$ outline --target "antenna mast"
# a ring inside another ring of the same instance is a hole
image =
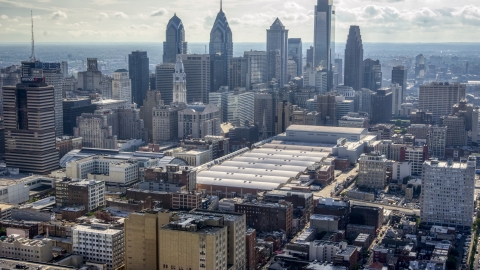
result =
[[[36,62],[35,52],[34,45],[34,37],[33,20],[33,12],[31,9],[31,29],[32,41],[31,39],[32,44],[30,60],[32,62]]]

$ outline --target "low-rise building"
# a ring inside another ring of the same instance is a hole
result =
[[[359,161],[359,176],[357,184],[360,187],[375,189],[382,189],[386,186],[387,172],[387,160],[385,156],[377,153],[371,153],[369,154],[361,154]]]
[[[356,246],[350,246],[345,242],[314,241],[311,241],[309,248],[309,260],[312,261],[327,262],[332,263],[339,266],[344,266],[351,270],[356,268],[357,263],[359,254],[358,250]]]
[[[124,234],[123,229],[114,228],[106,224],[92,224],[90,225],[77,225],[73,230],[72,241],[73,239],[73,252],[83,256],[85,261],[94,263],[105,264],[108,270],[118,269],[124,265]]]
[[[317,232],[317,233],[326,232],[331,232],[335,231],[339,229],[339,223],[340,217],[336,216],[322,215],[316,214],[311,216],[310,221],[310,228],[314,228]]]
[[[50,239],[33,240],[31,239],[23,238],[19,235],[13,233],[4,239],[0,240],[0,257],[5,257],[28,261],[37,262],[48,262],[53,259],[52,252],[52,243]]]
[[[115,183],[123,185],[129,185],[139,181],[139,165],[137,159],[123,160],[100,156],[95,156],[71,161],[66,163],[66,175],[71,178],[105,180],[110,183]]]
[[[25,202],[29,200],[31,191],[37,189],[41,189],[44,191],[48,192],[50,189],[55,188],[55,179],[45,176],[37,175],[15,174],[10,174],[9,176],[0,176],[0,202],[5,203],[16,204],[20,204]]]
[[[85,206],[87,211],[92,211],[101,207],[105,205],[105,181],[101,180],[91,180],[69,179],[66,178],[61,181],[61,185],[59,185],[61,193],[57,194],[59,195],[62,202],[62,206],[76,206],[81,205]]]
[[[14,207],[13,205],[9,204],[0,203],[0,219],[10,219],[11,217],[11,211]]]
[[[179,147],[171,150],[169,150],[165,153],[170,156],[171,156],[185,160],[188,164],[189,165],[195,167],[200,166],[211,161],[212,155],[212,150],[208,149],[209,150],[191,149],[193,150],[184,149],[183,147]]]

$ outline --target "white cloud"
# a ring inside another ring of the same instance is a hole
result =
[[[109,18],[108,14],[107,14],[103,12],[99,13],[100,14],[96,16],[97,20],[102,21],[103,19],[107,19]]]
[[[53,12],[51,16],[51,19],[57,20],[60,19],[67,19],[68,17],[66,13],[62,11],[55,11],[57,12]]]
[[[155,10],[151,13],[151,16],[161,16],[168,15],[168,11],[166,9],[162,8]]]
[[[116,12],[112,15],[116,18],[128,19],[129,17],[129,16],[122,12]]]
[[[1,15],[0,18],[4,20],[8,19],[9,17],[6,15]]]

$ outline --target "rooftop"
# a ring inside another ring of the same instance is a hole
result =
[[[98,224],[93,224],[89,225],[81,224],[78,225],[73,228],[73,231],[85,232],[102,234],[107,235],[115,235],[119,233],[123,232],[123,228],[115,228],[108,224],[100,224],[96,223]]]
[[[317,132],[334,133],[356,134],[361,134],[367,131],[363,128],[336,127],[328,126],[321,126],[299,125],[291,125],[287,128],[287,132],[290,131]]]

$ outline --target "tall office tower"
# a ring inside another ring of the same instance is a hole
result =
[[[305,66],[312,66],[313,68],[314,51],[314,50],[313,46],[309,46],[311,47],[306,50],[306,62],[307,62]],[[303,67],[302,68],[303,70]]]
[[[155,72],[156,80],[156,85],[157,91],[159,91],[163,100],[165,104],[170,104],[173,100],[173,91],[172,93],[173,86],[172,75],[175,71],[175,64],[167,63],[162,63],[164,64],[157,65],[156,68],[156,74]]]
[[[85,92],[94,93],[99,92],[101,88],[100,84],[102,80],[102,73],[99,71],[97,58],[87,58],[87,71],[82,72],[78,72],[77,77],[78,75],[78,88]]]
[[[391,84],[389,88],[391,90],[392,94],[392,114],[395,116],[399,116],[401,113],[402,107],[401,109],[402,99],[402,87],[398,84]]]
[[[167,25],[166,32],[166,40],[163,45],[163,63],[176,63],[176,54],[187,54],[187,42],[185,42],[185,32],[183,24],[180,18],[178,18],[175,13],[174,15],[169,21]]]
[[[356,91],[356,95],[358,96],[358,111],[361,112],[368,113],[371,117],[372,111],[372,97],[375,93],[375,92],[368,89],[363,88],[358,91]]]
[[[82,137],[82,147],[90,148],[117,149],[117,137],[118,136],[114,135],[113,128],[108,122],[108,116],[99,114],[85,114],[85,113],[78,117],[77,118],[77,124],[74,130],[74,136],[78,137]]]
[[[91,103],[91,99],[87,98],[76,98],[72,99],[63,99],[63,129],[65,135],[73,136],[73,130],[76,125],[76,118],[83,113],[93,113],[96,109],[96,105]]]
[[[229,96],[231,96],[235,93],[231,92],[226,91],[222,92],[214,92],[209,94],[209,99],[208,104],[212,104],[216,106],[219,109],[221,121],[223,123],[228,121],[229,100]]]
[[[173,94],[173,102],[176,103],[187,103],[187,98],[186,79],[186,75],[183,64],[181,55],[177,55],[177,60],[175,66],[175,71],[173,74],[173,88],[172,86]]]
[[[246,87],[247,65],[247,58],[243,57],[233,57],[230,63],[229,68],[229,74],[230,80],[229,89],[232,90],[240,87],[244,88]]]
[[[373,60],[369,58],[364,60],[363,65],[364,69],[363,72],[363,86],[361,87],[366,88],[375,91],[381,88],[382,86],[382,76],[381,65],[379,60]]]
[[[193,138],[203,138],[208,135],[213,135],[217,136],[220,135],[220,117],[218,108],[212,104],[192,103],[178,113],[178,134],[179,138],[185,138],[190,135]]]
[[[339,85],[342,85],[344,80],[343,79],[344,74],[343,69],[343,60],[338,58],[334,60],[334,70],[333,68],[334,75],[335,83],[335,87]]]
[[[388,161],[386,157],[378,153],[370,153],[368,154],[362,154],[358,160],[359,166],[359,176],[358,180],[357,185],[364,188],[377,189],[384,189],[386,184],[387,174]]]
[[[177,141],[179,137],[178,138],[179,111],[183,110],[186,105],[182,103],[178,104],[173,103],[170,105],[162,105],[158,106],[152,110],[152,143],[158,143],[168,141]]]
[[[37,62],[22,62],[22,77],[33,77],[32,71],[36,69],[41,69],[43,73],[43,77],[45,78],[45,84],[54,86],[55,103],[54,107],[55,111],[55,132],[56,136],[63,136],[63,105],[62,101],[63,93],[63,83],[62,64],[58,63],[50,63],[35,61]]]
[[[143,106],[140,107],[140,118],[143,119],[145,128],[148,130],[148,140],[149,142],[153,142],[153,135],[152,131],[153,125],[153,109],[159,106],[163,105],[163,100],[161,99],[161,95],[159,91],[148,91],[145,99],[143,102]]]
[[[291,116],[293,112],[293,109],[291,104],[287,101],[281,101],[283,102],[279,102],[277,106],[277,110],[275,120],[275,130],[276,134],[279,134],[284,133],[291,123]]]
[[[105,75],[102,75],[101,80],[99,85],[100,87],[99,92],[104,99],[112,99],[113,96],[112,91],[113,81],[113,77]],[[86,93],[82,91],[80,94]],[[96,93],[99,91],[95,92]]]
[[[21,172],[46,174],[59,167],[59,154],[56,148],[55,125],[55,90],[53,86],[48,86],[43,78],[42,69],[32,69],[31,75],[27,77],[22,77],[22,83],[12,86],[3,86],[3,100],[4,118],[5,142],[5,158],[7,166],[19,168]]]
[[[476,107],[472,112],[472,119],[471,124],[472,122],[471,137],[471,142],[476,143],[474,142],[478,143],[480,139],[480,108],[478,107]]]
[[[301,38],[289,38],[288,41],[288,58],[293,60],[296,64],[296,75],[294,76],[302,76],[303,72],[303,57],[302,42]]]
[[[213,26],[210,33],[210,38],[209,49],[210,59],[212,64],[211,69],[212,69],[211,76],[211,86],[212,92],[218,91],[221,86],[228,86],[229,84],[228,69],[230,61],[233,56],[233,47],[232,32],[229,26],[225,13],[224,13],[221,5]]]
[[[327,92],[328,84],[328,76],[327,72],[318,69],[314,69],[310,66],[307,66],[304,71],[303,75],[304,79],[303,82],[304,87],[314,87],[315,89],[315,93],[319,94],[323,94]]]
[[[67,78],[69,75],[68,62],[66,61],[62,61],[60,64],[61,72],[63,76],[63,79]]]
[[[421,55],[416,56],[415,67],[415,71],[416,81],[423,82],[424,77],[425,79],[426,69],[426,60],[425,56],[422,55],[424,54],[419,54]]]
[[[156,78],[155,73],[151,73],[150,75],[149,73],[149,89],[150,91],[157,90],[156,87]]]
[[[433,116],[433,121],[438,124],[440,120],[440,117],[450,115],[451,113],[451,108],[462,100],[465,99],[466,85],[458,83],[449,84],[448,82],[444,83],[435,82],[427,85],[421,85],[419,91],[419,110],[432,112]]]
[[[227,118],[228,122],[229,122],[236,126],[246,126],[247,121],[249,126],[254,123],[254,112],[255,92],[246,92],[240,94],[234,95],[232,94],[228,95]]]
[[[314,37],[314,58],[313,67],[326,71],[328,75],[328,90],[333,89],[332,59],[335,55],[335,8],[333,4],[333,0],[317,0],[317,5],[315,6]]]
[[[407,86],[407,78],[408,70],[403,66],[397,66],[392,68],[392,76],[391,83],[394,84],[399,84],[401,87],[402,85],[402,103],[404,99],[405,101]]]
[[[422,191],[420,197],[420,215],[422,223],[460,228],[471,228],[473,222],[475,181],[476,157],[469,157],[467,161],[458,163],[451,160],[446,161],[428,160],[423,164],[422,181]]]
[[[390,88],[382,88],[378,90],[372,95],[371,106],[371,110],[372,112],[370,120],[370,124],[385,123],[389,123],[392,117],[392,93]]]
[[[463,146],[467,145],[466,119],[465,114],[455,114],[457,115],[442,116],[440,121],[440,125],[447,128],[446,139],[446,146]]]
[[[337,122],[342,119],[342,117],[346,116],[350,113],[354,112],[354,100],[351,100],[347,99],[343,96],[337,96],[336,99],[336,116]]]
[[[112,99],[119,100],[123,100],[127,101],[127,105],[132,103],[131,81],[129,77],[129,72],[125,69],[119,69],[114,72],[114,78],[112,84]]]
[[[327,126],[334,126],[337,122],[337,107],[336,99],[335,95],[327,93],[327,94],[317,96],[317,110],[321,115],[322,121],[322,125]]]
[[[255,84],[267,83],[267,53],[264,51],[245,51],[244,56],[247,60],[246,89],[251,90]]]
[[[199,102],[208,103],[208,95],[211,89],[210,80],[210,74],[211,70],[210,63],[210,55],[206,54],[182,54],[181,57],[183,64],[186,75],[187,73],[188,79],[186,83],[187,95],[186,99],[188,103],[195,102]]]
[[[254,115],[255,123],[259,128],[260,133],[262,138],[267,138],[273,136],[275,123],[274,98],[272,94],[268,93],[263,93],[259,92],[255,94],[255,99],[254,108],[255,112]]]
[[[267,31],[267,57],[268,81],[273,80],[271,79],[276,78],[280,86],[282,86],[287,83],[288,53],[288,31],[278,18],[277,18]]]
[[[135,108],[129,107],[131,108],[119,109],[117,110],[118,118],[118,139],[120,140],[141,139],[145,142],[149,141],[148,140],[148,132],[145,127],[144,122],[140,117],[140,110]]]
[[[345,51],[345,58],[344,81],[344,85],[352,87],[356,90],[360,90],[363,85],[363,47],[362,40],[360,32],[360,28],[357,26],[350,26],[350,28]]]
[[[135,103],[139,106],[143,106],[143,100],[145,99],[147,91],[149,90],[149,59],[146,51],[137,51],[132,52],[129,56],[129,75],[131,82],[131,95],[134,103]]]
[[[447,131],[447,127],[445,127],[433,126],[429,131],[428,138],[428,142],[429,156],[433,157],[434,158],[443,159],[445,156],[446,141]]]

